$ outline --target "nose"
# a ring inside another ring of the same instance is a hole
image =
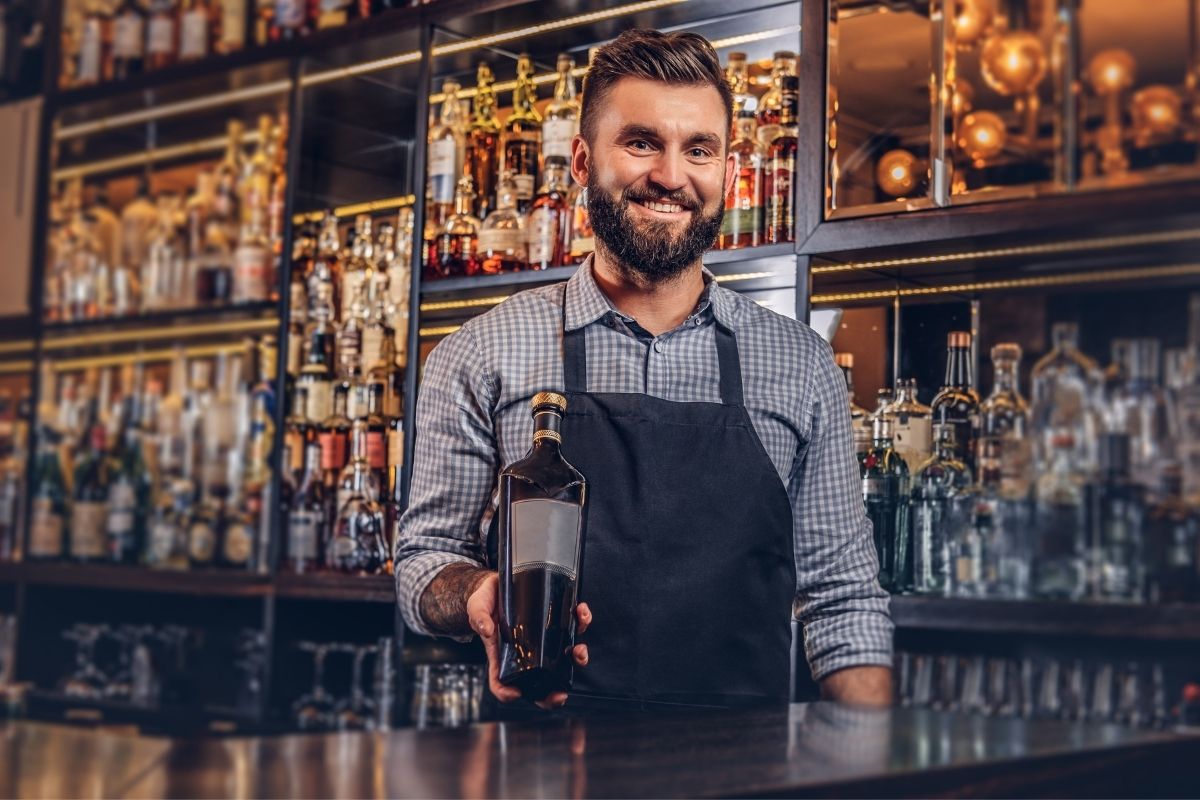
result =
[[[660,187],[667,192],[674,192],[682,189],[686,186],[686,181],[683,156],[669,148],[664,148],[655,158],[650,172],[647,177],[649,181]]]

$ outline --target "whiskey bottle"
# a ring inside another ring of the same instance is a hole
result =
[[[579,131],[580,103],[576,95],[575,81],[572,72],[575,66],[575,60],[566,54],[560,54],[557,59],[557,69],[558,75],[553,99],[546,108],[545,118],[542,125],[542,153],[544,159],[560,158],[569,163],[571,156],[571,145],[573,138]]]
[[[719,249],[733,249],[758,246],[761,242],[763,233],[764,165],[766,158],[766,149],[755,137],[755,121],[753,113],[749,112],[737,117],[734,122],[734,137],[729,149],[735,158],[735,180],[725,198],[725,213],[718,243]]]
[[[338,476],[335,486],[335,510],[340,510],[357,490],[361,489],[364,495],[373,501],[378,502],[382,500],[382,489],[377,472],[373,466],[372,438],[371,423],[365,414],[360,417],[353,417],[349,436],[350,444],[350,459]],[[358,478],[355,473],[361,469],[364,473],[361,488],[357,484]]]
[[[571,227],[569,237],[569,246],[568,263],[579,265],[595,250],[595,237],[587,204],[587,195],[583,188],[573,183],[571,193]]]
[[[103,424],[95,423],[91,428],[89,435],[89,450],[76,464],[74,474],[74,490],[69,531],[69,555],[72,560],[86,562],[103,560],[107,555],[106,523],[107,514],[106,505],[108,494],[108,460],[106,452],[106,434]]]
[[[435,248],[431,248],[431,262],[427,267],[427,277],[432,279],[475,275],[479,272],[478,241],[480,221],[471,214],[473,191],[470,177],[464,177],[459,181],[455,197],[455,213],[446,220],[440,231]]]
[[[1147,582],[1147,599],[1154,603],[1176,603],[1191,602],[1200,597],[1200,550],[1200,514],[1185,502],[1182,495],[1182,473],[1176,464],[1164,469],[1162,476],[1161,499],[1148,510],[1146,520]]]
[[[1028,407],[1019,390],[1018,371],[1022,353],[1020,345],[1009,343],[995,345],[991,352],[994,369],[994,386],[992,392],[980,407],[981,427],[978,458],[981,481],[1007,500],[1023,500],[1028,497],[1033,480],[1031,443],[1028,434]]]
[[[565,265],[566,242],[565,237],[568,228],[570,209],[567,200],[568,180],[565,159],[556,156],[546,157],[545,182],[539,189],[526,223],[527,265],[530,270],[540,270]]]
[[[773,57],[771,86],[759,101],[757,110],[758,136],[768,146],[777,134],[775,127],[783,124],[782,118],[787,104],[784,96],[786,89],[787,78],[797,78],[797,64],[796,53],[789,51],[776,51]]]
[[[324,484],[330,495],[330,520],[337,510],[332,493],[336,490],[338,478],[349,462],[350,435],[352,423],[347,413],[348,395],[348,387],[339,386],[334,390],[332,413],[320,424],[318,438],[321,450],[321,465]]]
[[[955,429],[955,440],[958,458],[966,463],[975,474],[976,468],[976,444],[980,429],[979,396],[973,385],[971,347],[971,333],[956,331],[948,334],[948,347],[944,383],[931,404],[933,424],[952,424]]]
[[[337,349],[337,376],[345,380],[363,374],[363,334],[366,323],[367,310],[364,283],[358,283],[351,296],[347,311],[342,318],[342,324],[336,335]]]
[[[796,109],[798,101],[798,79],[793,76],[785,76],[782,81],[782,106],[779,113],[779,121],[768,146],[764,191],[766,210],[766,241],[773,244],[793,241],[795,236],[795,210],[793,181],[795,173],[798,144]]]
[[[893,448],[893,430],[891,417],[881,416],[874,421],[874,441],[863,462],[862,486],[866,512],[873,525],[874,539],[879,560],[879,580],[882,587],[895,593],[911,590],[913,579],[913,558],[908,520],[909,506],[909,475],[906,463]]]
[[[366,452],[367,420],[355,420],[352,433],[353,451],[349,486],[344,501],[340,506],[332,533],[325,550],[325,564],[330,569],[342,573],[375,574],[382,570],[386,562],[384,512],[377,500],[378,487],[371,487],[371,476]]]
[[[895,421],[894,447],[908,465],[911,474],[929,458],[932,447],[931,408],[920,403],[917,397],[918,387],[915,379],[900,379],[897,383],[897,396],[890,409]]]
[[[568,690],[572,684],[576,601],[584,547],[588,495],[586,479],[564,459],[560,451],[562,418],[566,410],[566,399],[557,393],[542,392],[533,396],[532,408],[535,429],[532,447],[524,458],[503,469],[499,480],[498,535],[500,629],[501,643],[499,678],[502,683],[519,687],[525,697],[539,699],[552,692]]]
[[[245,44],[246,24],[245,14],[247,0],[220,0],[219,25],[219,32],[216,38],[215,50],[220,53],[225,54],[234,52],[241,49]]]
[[[304,471],[289,510],[284,561],[285,569],[295,573],[306,573],[314,570],[320,562],[320,543],[324,537],[328,522],[328,507],[321,465],[322,451],[319,443],[309,442],[304,449]]]
[[[912,537],[914,572],[914,589],[917,593],[941,595],[949,593],[951,572],[951,547],[962,530],[970,524],[976,496],[972,489],[972,476],[966,465],[956,457],[953,426],[937,425],[934,432],[935,453],[914,472],[911,495]]]
[[[144,68],[144,52],[146,21],[146,14],[138,0],[122,0],[113,21],[113,79],[122,80],[142,72]]]
[[[307,294],[313,309],[319,300],[329,303],[331,313],[336,309],[341,309],[341,288],[342,258],[339,227],[337,217],[328,210],[323,217],[317,243],[316,255],[310,271],[306,277]]]
[[[374,246],[371,216],[364,214],[356,216],[349,257],[342,268],[340,290],[341,302],[338,319],[344,324],[353,313],[352,306],[358,299],[365,306],[373,269],[374,255]],[[365,307],[360,313],[366,313]],[[363,293],[359,296],[360,288]]]
[[[176,22],[176,10],[174,0],[155,0],[150,4],[151,14],[148,25],[146,53],[147,52],[147,69],[158,70],[175,64],[178,52],[178,40]]]
[[[479,235],[479,247],[482,272],[488,274],[519,271],[525,267],[527,250],[524,218],[516,211],[516,188],[509,172],[503,171],[498,182],[496,207],[482,222]]]
[[[746,52],[729,52],[726,77],[733,95],[733,109],[734,129],[731,134],[735,139],[738,121],[746,117],[754,121],[757,128],[756,114],[758,107],[758,99],[750,90],[750,82]]]
[[[212,13],[206,0],[183,0],[179,18],[179,60],[183,61],[200,59],[208,56],[211,48],[211,37],[212,31],[210,24]]]
[[[473,115],[468,129],[464,159],[467,170],[477,190],[473,211],[474,216],[484,219],[496,206],[496,192],[500,153],[500,123],[496,113],[495,95],[492,87],[495,81],[492,71],[486,63],[480,62],[477,71],[477,86],[473,109]]]
[[[106,527],[107,551],[109,559],[117,563],[133,564],[137,562],[145,546],[148,506],[152,489],[151,475],[147,469],[143,455],[142,434],[137,416],[132,414],[126,417],[122,438],[110,466],[112,478],[108,488]]]
[[[274,261],[263,225],[265,209],[261,204],[255,203],[250,207],[250,221],[242,227],[237,249],[234,254],[234,266],[232,280],[232,302],[237,303],[250,303],[263,302],[269,299],[274,284],[273,267]]]
[[[69,502],[66,482],[59,453],[62,439],[59,433],[48,424],[50,417],[45,413],[38,413],[42,422],[39,438],[39,455],[33,479],[34,483],[31,508],[29,540],[26,555],[29,560],[58,560],[66,555],[66,522]],[[52,415],[52,405],[43,404],[43,409],[48,409]],[[48,393],[53,393],[53,382],[49,386]]]
[[[513,94],[513,111],[504,123],[503,140],[503,168],[511,172],[516,186],[517,206],[520,213],[527,213],[532,203],[539,176],[539,155],[542,132],[542,118],[535,106],[537,99],[535,86],[532,79],[533,67],[529,54],[520,54],[517,66],[517,82]]]
[[[454,210],[455,188],[462,173],[465,146],[458,94],[460,87],[458,81],[446,80],[442,87],[443,100],[439,122],[429,133],[429,148],[430,214],[436,223],[443,224]]]
[[[309,326],[306,362],[302,368],[297,385],[305,387],[307,404],[305,415],[312,424],[321,424],[329,415],[332,408],[332,391],[335,331],[330,321],[331,311],[328,304],[321,302],[313,309],[314,317]]]

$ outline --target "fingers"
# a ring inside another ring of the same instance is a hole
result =
[[[518,689],[502,685],[499,680],[499,653],[498,638],[482,636],[488,661],[488,677],[489,687],[493,695],[502,703],[508,703],[519,699],[521,693]]]
[[[499,582],[491,578],[483,582],[468,600],[468,618],[470,626],[480,637],[484,645],[488,663],[488,679],[490,691],[502,703],[512,702],[520,697],[520,690],[505,686],[499,682],[499,639],[496,621],[496,594]]]
[[[576,634],[581,635],[587,630],[592,620],[592,614],[587,603],[579,603],[576,608],[577,625]]]
[[[539,708],[546,710],[550,710],[561,707],[565,704],[568,698],[568,694],[564,692],[556,692],[548,695],[542,700],[535,703]]]
[[[574,647],[572,653],[575,664],[581,667],[587,666],[588,661],[588,649],[586,644],[579,644]]]

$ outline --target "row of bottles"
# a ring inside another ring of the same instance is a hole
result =
[[[69,184],[52,205],[44,309],[46,321],[74,321],[205,306],[260,302],[274,299],[285,224],[287,119],[264,114],[259,117],[254,151],[247,156],[242,121],[230,120],[225,157],[210,170],[200,170],[187,200],[168,190],[151,197],[149,176],[140,177],[134,198],[118,211],[110,206],[105,184],[94,184],[87,193],[79,180]]]
[[[269,336],[208,358],[189,358],[182,347],[176,348],[165,382],[160,370],[140,363],[88,369],[79,381],[77,374],[56,375],[52,364],[44,368],[28,543],[25,559],[123,563],[166,569],[221,567],[245,570],[266,570],[269,525],[274,502],[271,498],[277,356],[275,339]]]
[[[402,397],[406,365],[413,224],[411,209],[401,209],[396,224],[375,225],[370,215],[356,217],[349,242],[344,246],[337,218],[327,213],[317,235],[299,238],[290,296],[289,361],[287,372],[295,383],[286,420],[289,461],[285,463],[285,481],[296,486],[289,510],[283,568],[302,573],[324,568],[369,575],[389,570],[392,532],[400,507],[404,443]]]
[[[430,128],[428,149],[427,222],[425,238],[424,277],[430,280],[579,264],[595,247],[584,194],[570,175],[571,140],[579,131],[581,101],[577,91],[574,58],[565,54],[558,56],[554,97],[539,111],[533,64],[527,53],[518,58],[511,112],[502,123],[497,113],[493,71],[487,63],[479,64],[472,112],[466,112],[457,80],[444,81],[439,121]],[[717,247],[729,249],[792,241],[794,236],[793,177],[798,143],[796,125],[798,83],[795,53],[780,51],[775,54],[770,88],[760,97],[753,93],[745,53],[731,53],[727,76],[735,94],[735,119],[730,148],[737,157],[738,178],[726,199],[724,224]]]
[[[260,45],[271,42],[292,40],[323,30],[340,26],[352,21],[371,17],[391,8],[419,4],[414,0],[321,0],[317,3],[310,0],[255,0],[254,41]]]
[[[882,584],[891,591],[1015,598],[1169,602],[1200,599],[1200,463],[1196,456],[1200,438],[1200,295],[1192,299],[1191,346],[1167,352],[1167,382],[1159,382],[1159,342],[1151,339],[1115,340],[1112,364],[1103,371],[1077,348],[1078,329],[1069,322],[1053,326],[1054,349],[1032,367],[1033,401],[1022,396],[1019,382],[1020,346],[1006,342],[991,349],[995,379],[992,394],[981,400],[973,382],[970,333],[950,333],[945,383],[928,407],[918,402],[913,381],[900,381],[897,398],[882,389],[878,408],[870,413],[851,403],[867,513],[873,523]],[[851,354],[838,354],[851,388]]]
[[[62,62],[59,85],[67,88],[123,79],[142,73],[241,49],[245,44],[246,0],[76,0],[66,4],[64,11]]]

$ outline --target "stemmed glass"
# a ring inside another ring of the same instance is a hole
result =
[[[312,653],[314,669],[313,685],[311,691],[297,699],[293,705],[293,709],[298,727],[302,730],[314,730],[333,727],[334,715],[334,699],[324,686],[325,659],[333,647],[331,643],[323,643],[308,641],[300,641],[297,647],[302,651]]]
[[[95,646],[100,637],[108,632],[108,625],[77,624],[63,632],[63,638],[76,643],[75,664],[75,672],[63,683],[63,693],[69,696],[93,699],[101,697],[107,681],[105,674],[99,670],[95,663]]]
[[[363,667],[366,656],[377,653],[378,648],[373,645],[366,646],[338,645],[337,650],[353,654],[350,694],[337,703],[334,710],[337,727],[341,730],[358,730],[372,727],[375,701],[364,692],[362,683]]]

